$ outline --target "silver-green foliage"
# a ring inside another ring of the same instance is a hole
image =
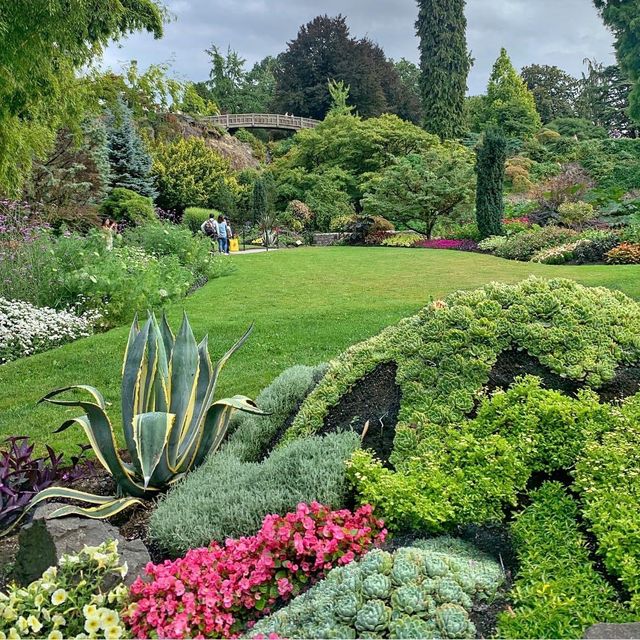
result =
[[[381,550],[371,551],[359,561],[332,570],[325,580],[291,602],[288,606],[258,622],[249,637],[266,636],[272,633],[289,638],[359,638],[369,637],[410,638],[474,638],[477,632],[468,615],[474,602],[491,599],[504,581],[504,575],[498,564],[489,556],[479,552],[469,545],[451,537],[417,542],[419,546],[400,548],[392,554]]]
[[[227,538],[251,535],[258,530],[264,517],[272,513],[284,514],[293,510],[301,502],[317,501],[335,508],[343,507],[349,490],[344,463],[360,445],[360,438],[352,432],[302,439],[272,453],[265,461],[258,463],[244,463],[226,452],[214,456],[162,500],[153,514],[150,524],[150,537],[170,553],[181,554],[191,548],[208,545],[211,540],[223,541]]]

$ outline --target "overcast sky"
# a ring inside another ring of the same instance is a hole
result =
[[[417,8],[414,0],[169,0],[167,4],[175,18],[166,26],[164,39],[157,41],[147,34],[137,34],[108,49],[105,56],[105,65],[118,69],[121,62],[136,59],[143,68],[152,63],[171,62],[177,77],[196,81],[206,79],[209,71],[208,56],[203,52],[212,42],[225,49],[229,45],[247,59],[249,65],[267,55],[275,55],[284,50],[287,42],[296,36],[299,26],[321,13],[346,15],[353,36],[366,36],[379,43],[390,57],[418,61],[417,40],[413,31]],[[587,57],[606,62],[613,62],[612,38],[601,22],[591,0],[467,0],[468,41],[475,63],[469,78],[469,91],[473,95],[484,91],[492,65],[499,53],[500,47],[505,46],[517,68],[533,63],[555,64],[578,77],[583,68],[583,59]]]

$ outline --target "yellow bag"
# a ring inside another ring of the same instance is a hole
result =
[[[237,238],[231,238],[229,242],[229,246],[230,252],[238,252],[239,250],[239,239]]]

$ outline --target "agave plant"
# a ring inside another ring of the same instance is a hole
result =
[[[123,430],[129,462],[120,455],[111,423],[107,415],[105,400],[97,389],[86,385],[70,386],[50,392],[41,401],[63,406],[78,406],[86,414],[64,422],[56,432],[60,432],[76,424],[83,428],[100,463],[111,473],[117,484],[119,495],[109,497],[97,496],[68,488],[52,487],[40,492],[30,504],[30,508],[48,498],[69,498],[96,505],[86,508],[69,505],[56,510],[49,517],[57,517],[74,514],[95,518],[109,517],[128,507],[165,489],[202,463],[208,454],[218,449],[226,434],[231,415],[236,410],[259,414],[264,414],[248,397],[240,396],[214,401],[214,395],[219,373],[226,362],[247,339],[253,327],[213,366],[209,357],[207,337],[198,346],[186,315],[175,338],[164,316],[161,323],[151,314],[141,329],[136,318],[133,322],[124,359],[121,397]],[[60,395],[70,391],[79,391],[90,394],[92,401],[59,399]]]

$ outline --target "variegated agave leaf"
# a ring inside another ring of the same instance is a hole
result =
[[[107,517],[164,489],[182,477],[185,473],[201,464],[210,452],[217,450],[226,435],[232,413],[237,410],[258,414],[264,414],[248,397],[240,396],[214,401],[217,379],[224,365],[249,337],[253,327],[213,366],[209,357],[207,337],[198,345],[185,314],[178,333],[174,336],[165,316],[160,323],[152,313],[147,320],[141,328],[136,317],[131,327],[123,363],[121,400],[124,442],[131,462],[127,462],[121,457],[103,397],[97,389],[86,385],[70,386],[50,392],[40,401],[65,406],[75,406],[84,410],[84,415],[65,422],[57,431],[62,431],[75,424],[82,427],[98,459],[114,478],[123,497],[103,497],[52,487],[36,495],[29,508],[49,498],[70,498],[98,505],[88,508],[70,506],[59,509],[52,516],[78,514],[96,518]],[[91,401],[59,398],[71,390],[90,394]]]

